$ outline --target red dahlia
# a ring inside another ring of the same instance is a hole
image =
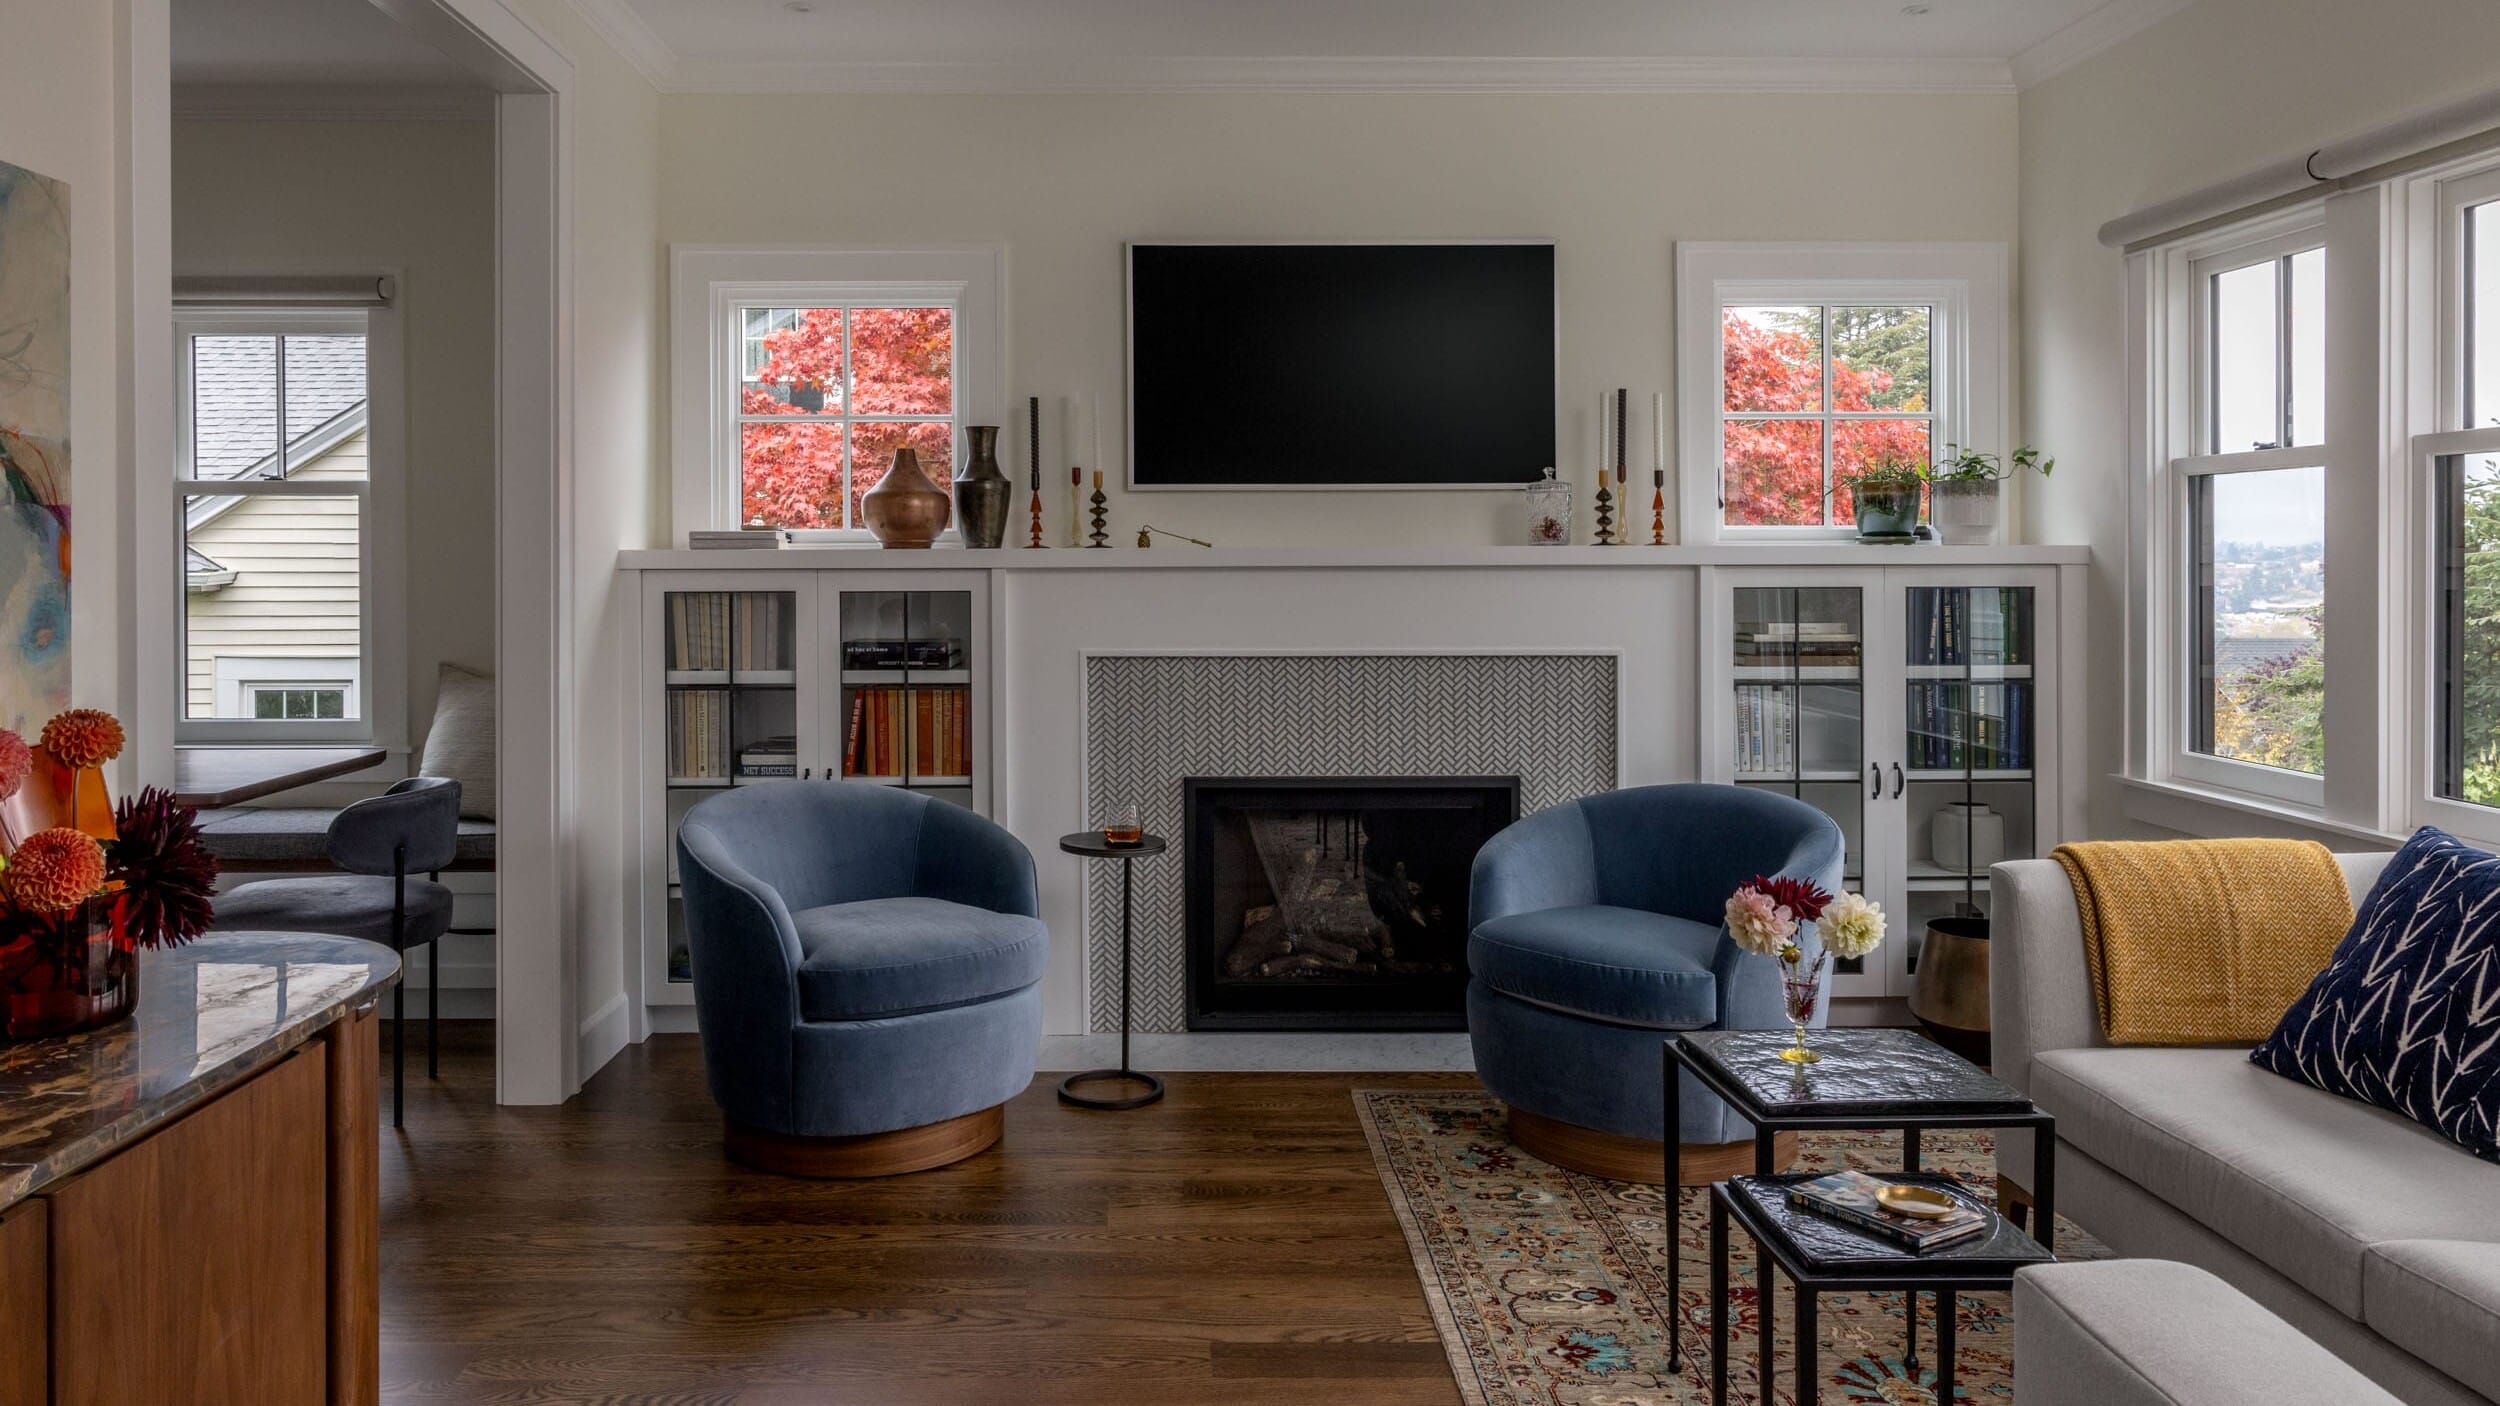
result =
[[[1832,895],[1809,881],[1784,876],[1774,878],[1756,876],[1747,886],[1762,892],[1775,903],[1788,909],[1793,917],[1803,924],[1815,921],[1832,899]]]

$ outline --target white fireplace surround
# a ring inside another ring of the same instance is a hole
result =
[[[1185,1030],[1185,939],[1182,784],[1187,777],[1519,776],[1522,814],[1614,787],[1617,773],[1619,651],[1411,653],[1094,653],[1084,663],[1088,813],[1134,800],[1148,830],[1174,841],[1167,855],[1135,865],[1132,1029],[1149,1034]],[[1120,865],[1102,861],[1087,867],[1085,942],[1089,1025],[1098,1034],[1120,1028]]]

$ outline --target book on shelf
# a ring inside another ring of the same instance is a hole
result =
[[[1976,1206],[1960,1195],[1952,1192],[1959,1208],[1940,1219],[1922,1219],[1897,1214],[1885,1208],[1876,1197],[1889,1182],[1862,1171],[1842,1171],[1789,1187],[1788,1198],[1792,1206],[1872,1234],[1914,1254],[1925,1254],[1984,1235],[1991,1230],[1993,1214]]]
[[[672,671],[785,671],[792,668],[792,598],[784,592],[672,592],[667,595],[668,668]]]
[[[738,752],[737,775],[743,778],[789,778],[798,775],[796,738],[791,737],[777,737],[753,743]]]
[[[667,772],[670,777],[685,780],[727,779],[730,775],[728,735],[729,704],[727,690],[706,688],[673,690],[667,695]]]
[[[842,771],[845,776],[921,779],[957,779],[971,775],[970,699],[967,689],[949,686],[927,687],[879,686],[853,689]]]
[[[2032,683],[2018,680],[2001,683],[1964,683],[1952,681],[1913,681],[1909,687],[1910,766],[1923,770],[2021,770],[2032,766],[2030,718]]]
[[[1970,667],[2001,667],[2028,664],[2030,657],[2031,610],[2028,591],[2022,587],[1919,588],[1910,593],[1908,628],[1908,663],[1917,666]]]

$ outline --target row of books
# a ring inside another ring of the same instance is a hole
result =
[[[1796,688],[1781,685],[1741,684],[1736,686],[1734,756],[1736,770],[1743,773],[1788,773],[1799,767],[1799,735],[1807,719],[1824,716],[1823,712],[1801,702]],[[1854,731],[1855,719],[1845,720]]]
[[[1972,588],[1922,588],[1911,592],[1909,599],[1907,662],[1914,666],[2000,666],[2030,663],[2032,626],[2029,591],[2024,588]]]
[[[738,751],[736,775],[741,779],[772,779],[793,778],[798,775],[797,758],[797,738],[790,736],[780,736],[752,743]]]
[[[1908,693],[1911,768],[1926,770],[2024,770],[2032,767],[2032,685],[2027,682],[1968,684],[1953,682],[1913,682]]]
[[[1993,1215],[1959,1195],[1953,1195],[1958,1207],[1939,1219],[1921,1219],[1898,1214],[1885,1208],[1877,1196],[1887,1184],[1884,1179],[1852,1169],[1790,1186],[1787,1196],[1792,1206],[1866,1232],[1914,1254],[1925,1254],[1981,1236],[1992,1229]]]
[[[1860,661],[1861,638],[1854,621],[1775,621],[1741,625],[1734,637],[1735,663],[1740,666],[1856,667]]]
[[[667,668],[680,671],[731,670],[775,671],[792,669],[793,599],[779,592],[672,592],[667,597]]]
[[[666,694],[667,774],[674,779],[725,779],[731,776],[731,752],[728,726],[732,701],[728,689],[673,689]]]
[[[971,774],[970,691],[953,687],[926,688],[872,687],[853,691],[843,767],[844,775],[871,777],[963,777]]]

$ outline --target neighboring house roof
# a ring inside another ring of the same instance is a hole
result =
[[[275,340],[267,337],[204,337],[194,338],[192,470],[194,478],[232,480],[275,479],[315,461],[366,428],[365,346],[361,337],[290,334],[286,339],[287,440],[283,458],[270,440],[275,427]],[[237,573],[194,548],[186,547],[186,589],[197,594],[232,585]],[[246,501],[240,495],[194,497],[185,512],[185,531],[195,531]]]

